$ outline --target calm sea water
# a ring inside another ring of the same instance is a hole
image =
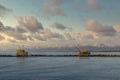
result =
[[[24,58],[12,57],[0,57],[0,80],[120,80],[120,57],[84,57],[85,58],[79,57],[28,57]],[[56,54],[58,53],[53,53]],[[46,54],[48,54],[47,52]],[[64,54],[66,54],[65,52]]]

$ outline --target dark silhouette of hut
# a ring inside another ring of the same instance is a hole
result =
[[[28,51],[27,53],[24,49],[24,45],[22,50],[21,48],[17,50],[16,51],[16,55],[19,56],[28,56]]]
[[[86,50],[80,50],[79,53],[79,55],[90,55],[90,51]]]

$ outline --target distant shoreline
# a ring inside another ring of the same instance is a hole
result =
[[[20,56],[8,55],[0,55],[0,57],[120,57],[120,54],[94,54],[86,55],[82,54],[78,55],[80,54],[70,55],[46,55],[37,54],[33,55],[26,56],[18,55]]]
[[[93,52],[120,52],[120,51],[90,51]]]

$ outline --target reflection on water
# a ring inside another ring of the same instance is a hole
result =
[[[24,57],[0,57],[0,80],[119,80],[120,78],[119,73],[120,75],[120,58],[118,57],[111,57],[107,58],[101,57],[83,57],[85,58],[79,57]]]

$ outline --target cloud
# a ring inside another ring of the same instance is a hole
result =
[[[49,0],[45,2],[44,5],[45,12],[49,15],[54,16],[66,16],[65,12],[64,11],[61,6],[64,1],[65,0]]]
[[[4,36],[0,35],[0,41],[4,40],[6,38]]]
[[[66,33],[64,34],[66,39],[69,40],[74,40],[74,39],[70,33]]]
[[[57,39],[62,39],[63,37],[61,34],[50,31],[52,30],[46,29],[44,31],[44,37],[48,39],[56,38]]]
[[[6,13],[11,12],[11,10],[0,4],[0,16],[4,16]]]
[[[7,39],[9,42],[14,43],[17,41],[12,39]]]
[[[87,29],[89,30],[82,32],[78,33],[76,32],[75,34],[71,32],[69,33],[64,33],[64,34],[51,31],[50,29],[45,29],[37,28],[42,31],[37,31],[37,29],[35,33],[34,33],[24,26],[25,27],[23,27],[19,25],[15,27],[9,26],[4,26],[4,25],[1,21],[0,24],[0,30],[2,34],[6,35],[6,36],[2,36],[1,34],[0,39],[1,40],[7,39],[7,41],[11,43],[18,42],[18,43],[22,41],[35,43],[40,41],[51,42],[51,43],[59,41],[64,41],[62,42],[66,44],[64,45],[74,45],[75,41],[76,41],[76,45],[78,41],[81,45],[93,45],[97,43],[102,43],[106,44],[107,40],[112,39],[112,38],[115,39],[119,38],[119,34],[116,33],[119,33],[119,26],[107,26],[102,24],[95,20],[92,20],[92,19],[87,22]],[[57,29],[64,30],[68,29],[69,28],[59,23],[58,23],[56,24],[55,24]],[[21,24],[27,24],[27,20],[26,22],[21,20]],[[106,38],[111,37],[108,39]],[[7,35],[9,37],[6,37]],[[54,43],[55,45],[57,44],[55,43]],[[102,40],[101,38],[102,36]],[[73,41],[74,43],[72,43]]]
[[[27,33],[27,30],[22,27],[18,26],[15,28],[15,32],[22,33]]]
[[[37,33],[31,36],[35,39],[36,39],[40,41],[46,41],[47,39],[39,34],[40,33]]]
[[[7,31],[14,31],[15,28],[13,28],[10,26],[4,26],[4,25],[0,20],[0,33],[3,33]]]
[[[100,0],[85,0],[85,5],[84,6],[80,6],[81,2],[81,0],[73,0],[73,7],[76,11],[77,9],[77,12],[81,13],[82,12],[86,12],[91,11],[89,12],[93,11],[97,11],[102,10],[106,7],[102,6],[98,1]]]
[[[105,26],[101,24],[95,20],[89,20],[87,23],[87,27],[88,25],[87,29],[90,31],[97,33],[98,35],[107,36],[114,36],[116,34],[116,30],[112,27],[114,26]]]
[[[90,32],[86,32],[88,31],[81,33],[80,35],[82,39],[95,39],[95,37],[94,33]]]
[[[55,29],[63,30],[67,29],[67,27],[60,23],[56,22],[53,24],[53,27],[57,28]]]
[[[79,40],[84,40],[82,41],[87,40],[91,40],[99,38],[98,37],[95,32],[89,31],[85,31],[83,32],[75,33],[71,35],[74,39]]]
[[[7,31],[15,31],[15,28],[14,28],[10,26],[4,26],[4,29],[2,30]]]
[[[55,5],[59,5],[65,0],[51,0],[51,3]]]
[[[94,10],[98,10],[103,9],[101,8],[103,7],[98,4],[98,0],[88,0],[87,3],[88,10],[89,9]]]
[[[6,35],[7,35],[15,39],[16,40],[27,40],[27,37],[24,35],[16,32],[8,31],[7,30]]]
[[[28,30],[28,31],[33,32],[37,32],[44,29],[42,25],[37,19],[32,16],[29,16],[28,18],[24,20],[23,17],[18,17],[18,20],[19,26],[22,26]]]
[[[116,32],[120,33],[120,25],[115,25],[114,28],[116,31]]]
[[[0,30],[1,32],[0,33],[4,34],[9,42],[24,41],[45,41],[53,39],[62,39],[65,37],[63,35],[55,32],[53,32],[49,29],[42,30],[44,29],[42,28],[38,27],[37,28],[34,24],[34,21],[31,27],[34,27],[35,26],[36,32],[33,34],[34,31],[30,31],[30,29],[28,30],[29,29],[25,27],[27,26],[21,27],[20,25],[15,27],[9,26],[4,26],[2,22],[0,22]],[[28,22],[24,22],[23,20],[20,20],[20,24],[22,24],[26,25],[29,21],[28,19]],[[37,31],[37,29],[41,30],[42,31]],[[31,20],[30,22],[32,23]],[[1,38],[2,40],[2,37]]]
[[[89,20],[87,23],[89,31],[90,30],[96,32],[115,32],[114,28],[112,27],[114,26],[104,26],[95,20]]]
[[[0,21],[0,32],[3,31],[4,27],[3,23]]]
[[[4,34],[15,39],[16,40],[26,40],[28,38],[26,36],[21,33],[22,31],[23,33],[22,29],[21,29],[18,27],[14,27],[14,28],[10,26],[4,26],[2,22],[0,22],[0,30],[1,32],[0,33]],[[10,41],[9,38],[8,40]],[[2,40],[2,37],[1,38]]]

